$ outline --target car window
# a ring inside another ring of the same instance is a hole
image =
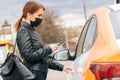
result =
[[[76,56],[77,58],[80,54],[81,55],[82,48],[84,40],[85,40],[85,36],[87,31],[87,27],[89,24],[90,20],[88,20],[82,30],[81,34],[79,38],[79,40],[77,44]]]
[[[115,35],[116,39],[120,39],[120,10],[116,10],[118,11],[114,11],[110,12],[110,18],[112,25],[113,31]]]
[[[91,47],[92,47],[97,35],[97,19],[94,15],[94,17],[92,17],[90,22],[88,26],[87,32],[84,43],[83,48],[83,52],[82,50],[83,53],[91,49]]]
[[[88,51],[92,47],[92,44],[93,44],[96,38],[97,35],[97,20],[95,16],[92,16],[86,23],[83,29],[79,39],[80,38],[77,45],[77,49],[76,49],[76,57],[79,57],[79,55],[81,55],[83,52]],[[90,41],[89,40],[90,40]],[[89,42],[89,43],[88,43]]]

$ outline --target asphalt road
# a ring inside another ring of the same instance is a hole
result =
[[[49,68],[48,77],[47,75],[47,80],[68,80],[68,78],[67,73],[63,71],[61,72],[62,71],[50,70]],[[72,67],[72,63],[74,62],[71,61],[59,61],[60,63],[67,66]]]

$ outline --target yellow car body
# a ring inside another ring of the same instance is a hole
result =
[[[117,43],[116,40],[112,27],[112,26],[109,14],[112,10],[110,7],[101,7],[103,8],[99,8],[95,10],[92,14],[93,16],[94,14],[97,18],[98,24],[97,23],[98,29],[98,34],[96,39],[94,43],[92,48],[91,49],[90,53],[87,58],[84,66],[84,71],[81,78],[79,79],[82,80],[96,80],[95,76],[91,71],[89,68],[91,63],[98,62],[98,63],[101,62],[107,63],[108,62],[120,62],[120,48],[119,48]],[[115,5],[115,7],[120,7],[120,5]],[[118,10],[120,10],[119,8]]]

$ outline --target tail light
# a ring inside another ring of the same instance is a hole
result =
[[[104,63],[100,62],[96,62],[98,63],[92,63],[90,64],[90,68],[91,72],[95,75],[96,80],[103,80],[101,79],[109,78],[120,77],[120,62],[102,62]]]

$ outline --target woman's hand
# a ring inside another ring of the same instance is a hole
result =
[[[71,72],[72,70],[70,67],[64,66],[63,71],[65,71],[67,73]]]
[[[53,53],[58,47],[58,45],[56,44],[51,44],[49,45],[52,50]]]

